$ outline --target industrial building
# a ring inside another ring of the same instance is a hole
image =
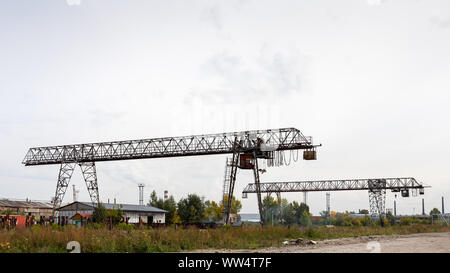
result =
[[[45,201],[32,201],[27,199],[25,200],[20,200],[0,199],[0,214],[4,212],[9,211],[11,215],[32,215],[37,219],[42,216],[47,218],[52,216],[53,203]]]
[[[136,224],[141,222],[145,224],[150,223],[158,223],[162,224],[165,223],[165,215],[167,211],[157,208],[149,206],[140,205],[124,204],[117,204],[103,203],[102,205],[108,210],[116,209],[120,209],[123,213],[123,217],[127,219],[129,224]],[[78,214],[86,216],[92,215],[92,214],[97,206],[98,205],[91,202],[74,202],[67,205],[61,207],[57,209],[60,217],[66,217],[71,220],[69,222],[70,224],[74,224],[72,217]]]

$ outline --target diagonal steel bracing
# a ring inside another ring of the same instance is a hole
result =
[[[74,169],[76,165],[75,163],[62,163],[60,167],[60,169],[57,184],[55,195],[53,202],[53,209],[52,213],[54,217],[55,215],[55,211],[61,204],[73,173]]]
[[[353,179],[331,180],[303,181],[281,182],[265,182],[260,184],[261,192],[302,192],[325,191],[336,191],[359,190],[368,190],[374,188],[376,184],[372,181],[382,181],[383,188],[395,191],[399,191],[402,189],[423,189],[425,186],[414,178],[410,177],[404,177],[402,178],[385,178],[363,179]],[[243,193],[256,193],[256,184],[250,183],[244,188]]]
[[[250,152],[255,148],[268,151],[277,151],[303,149],[312,149],[317,146],[313,144],[311,137],[304,136],[297,128],[281,128],[279,129],[257,130],[251,131],[233,132],[217,134],[196,135],[177,137],[169,137],[137,140],[105,142],[81,144],[54,146],[30,148],[23,161],[26,166],[35,165],[88,162],[153,158],[187,156],[221,154],[230,154],[234,153],[236,148],[238,152]],[[237,148],[234,145],[234,139],[238,140]],[[264,145],[260,146],[258,140],[262,140]]]
[[[81,168],[86,185],[90,196],[90,198],[93,204],[97,204],[100,202],[99,195],[96,170],[95,162],[84,162],[79,164]]]
[[[285,128],[222,133],[184,136],[180,137],[168,137],[136,140],[103,142],[82,144],[51,146],[30,148],[27,153],[22,163],[26,166],[61,164],[61,168],[55,196],[55,208],[61,204],[75,165],[80,165],[92,202],[99,203],[99,198],[95,162],[106,161],[142,159],[223,154],[233,154],[228,190],[228,203],[223,205],[226,212],[226,222],[228,223],[240,154],[253,155],[255,159],[255,183],[259,185],[259,179],[257,158],[268,160],[270,166],[280,165],[282,161],[273,163],[275,155],[279,159],[283,158],[283,151],[304,150],[303,160],[316,160],[315,148],[322,145],[313,145],[312,137],[303,135],[301,131],[292,127]],[[261,207],[260,192],[258,198],[259,207]],[[224,190],[228,187],[225,183]]]
[[[386,213],[385,211],[385,207],[386,189],[387,183],[386,179],[370,179],[372,180],[368,180],[369,194],[369,200],[370,214],[375,215],[382,215]]]
[[[76,166],[76,163],[61,163],[56,190],[53,205],[53,216],[55,216],[55,210],[60,207],[74,170]],[[84,162],[79,164],[80,168],[81,168],[86,185],[91,199],[92,203],[97,204],[100,202],[99,197],[97,178],[96,170],[95,166],[95,162]]]
[[[260,184],[259,173],[258,164],[258,160],[256,154],[256,152],[254,152],[254,165],[253,170],[255,182],[256,194],[257,194],[258,208],[260,216],[260,221],[263,226],[265,222],[263,214],[262,205],[261,195]]]
[[[386,190],[391,190],[395,192],[412,189],[418,190],[419,188],[420,194],[424,194],[424,188],[429,186],[425,186],[414,178],[410,177],[403,178],[386,178],[364,179],[330,180],[308,181],[286,182],[279,182],[259,183],[261,184],[254,183],[248,184],[243,191],[243,196],[247,196],[248,193],[264,193],[299,192],[326,191],[367,190],[369,193],[369,197],[370,213],[374,215],[381,215],[385,214],[385,206]],[[328,195],[327,197],[327,205],[329,202]]]
[[[233,154],[231,161],[231,167],[229,183],[228,196],[226,207],[224,207],[226,216],[225,221],[226,224],[229,224],[233,195],[234,188],[235,184],[237,171],[239,160],[239,152],[235,151]],[[235,139],[235,149],[237,146],[237,139]]]

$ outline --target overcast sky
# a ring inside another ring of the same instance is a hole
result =
[[[0,197],[14,198],[49,199],[54,195],[59,165],[25,167],[21,163],[29,147],[198,134],[257,129],[295,127],[324,145],[318,151],[318,161],[300,161],[287,167],[271,168],[260,177],[262,181],[277,181],[411,176],[433,187],[425,191],[426,212],[440,206],[441,195],[450,203],[450,118],[450,1],[406,1],[382,0],[314,1],[210,0],[120,1],[92,0],[14,1],[0,1]],[[125,203],[138,203],[138,183],[145,183],[145,203],[153,189],[162,197],[165,189],[178,200],[191,192],[218,201],[221,197],[226,155],[108,162],[97,163],[101,201],[112,199]],[[331,208],[336,211],[368,209],[368,192],[331,192]],[[397,195],[398,213],[421,212],[421,196],[404,199]],[[308,194],[308,202],[314,215],[325,209],[325,192]],[[247,183],[253,182],[251,171],[239,170],[235,191],[238,197]],[[88,201],[89,197],[78,167],[71,181],[80,190],[79,199]],[[243,212],[257,212],[256,196],[243,200]],[[302,193],[284,194],[289,201],[302,200]],[[388,192],[386,208],[392,208],[394,195]],[[72,201],[72,189],[70,185],[63,202]]]

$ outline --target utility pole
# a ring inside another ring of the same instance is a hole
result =
[[[445,214],[444,198],[442,195],[442,214]]]

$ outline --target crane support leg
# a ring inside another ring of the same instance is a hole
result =
[[[67,188],[70,182],[71,177],[73,173],[74,169],[76,165],[75,163],[61,163],[60,168],[57,185],[55,195],[53,202],[53,207],[52,212],[53,218],[55,215],[55,210],[60,206],[65,194]]]
[[[96,169],[95,162],[82,162],[84,163],[79,163],[80,168],[81,168],[86,185],[90,196],[90,198],[93,204],[99,204],[100,201],[98,187]]]
[[[282,215],[283,217],[282,212],[282,205],[281,192],[276,192],[278,204],[279,206],[280,219],[280,223],[282,223],[282,218],[283,220]]]
[[[225,208],[226,214],[225,222],[226,224],[230,224],[230,217],[232,202],[234,187],[236,179],[236,175],[239,161],[239,153],[235,152],[237,153],[233,153],[233,156],[231,162],[231,167],[229,185],[228,193],[227,198],[227,203]]]
[[[276,192],[278,204],[281,204],[281,193],[280,192]]]
[[[256,190],[257,198],[258,202],[258,206],[260,217],[260,221],[262,226],[264,226],[265,222],[264,220],[263,213],[262,202],[261,197],[260,182],[258,170],[258,162],[256,154],[256,150],[254,153],[254,168],[253,168]]]
[[[370,189],[369,192],[370,214],[375,215],[381,216],[386,213],[385,212],[385,203],[386,189]]]

